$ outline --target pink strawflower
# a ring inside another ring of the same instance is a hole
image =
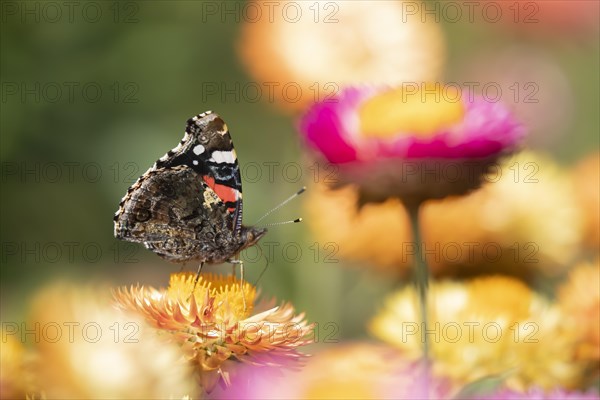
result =
[[[323,349],[308,360],[303,368],[293,372],[266,368],[259,368],[247,365],[236,374],[236,378],[228,389],[214,393],[215,399],[388,399],[451,399],[451,387],[447,381],[430,375],[419,362],[408,361],[402,354],[395,349],[384,345],[366,342],[336,344]]]
[[[483,176],[500,157],[515,150],[525,135],[525,128],[516,121],[509,109],[499,102],[493,103],[463,92],[452,86],[447,87],[438,83],[406,84],[402,87],[379,87],[367,86],[345,88],[335,99],[314,104],[300,120],[299,129],[306,143],[330,163],[339,165],[339,185],[354,184],[359,187],[361,194],[360,202],[380,202],[392,197],[399,197],[405,201],[420,202],[427,199],[463,194],[479,186]]]
[[[525,130],[514,118],[509,110],[501,103],[486,102],[483,98],[474,96],[470,100],[468,94],[460,94],[456,102],[461,102],[464,107],[464,116],[457,122],[432,132],[425,137],[421,134],[399,130],[395,136],[383,138],[364,136],[360,129],[358,110],[364,102],[390,89],[385,87],[350,87],[343,90],[334,101],[327,101],[314,104],[300,121],[300,129],[306,140],[311,146],[321,152],[329,162],[337,164],[358,161],[374,161],[383,158],[401,158],[414,159],[430,157],[435,158],[469,158],[486,157],[516,146],[524,136]],[[411,101],[411,95],[406,95],[406,105]],[[426,92],[422,97],[427,100]],[[439,100],[445,95],[440,94]]]
[[[493,394],[481,397],[477,397],[478,400],[600,400],[600,396],[597,392],[589,391],[585,393],[583,392],[567,391],[563,389],[556,389],[546,392],[539,388],[533,388],[524,393],[506,389],[503,389]]]

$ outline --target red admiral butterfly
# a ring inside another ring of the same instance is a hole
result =
[[[255,244],[266,232],[265,228],[247,227],[242,225],[242,185],[236,153],[226,124],[217,114],[207,111],[188,120],[184,136],[180,143],[162,157],[130,187],[120,203],[119,209],[114,216],[114,233],[116,238],[133,242],[143,243],[146,247],[165,259],[174,262],[197,261],[201,263],[219,263],[228,262],[237,263],[236,256],[244,249]]]

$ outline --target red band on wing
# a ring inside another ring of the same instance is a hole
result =
[[[209,176],[204,175],[203,179],[207,185],[211,188],[224,203],[231,202],[237,202],[239,199],[239,193],[237,190],[225,185],[219,184],[216,183],[214,178]],[[235,207],[228,207],[228,210],[231,212],[235,211]]]

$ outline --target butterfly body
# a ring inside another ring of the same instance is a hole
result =
[[[174,262],[196,261],[204,263],[220,263],[234,261],[240,251],[255,244],[267,231],[263,228],[247,227],[242,225],[242,197],[240,173],[236,155],[227,126],[217,114],[206,112],[188,120],[185,136],[177,146],[162,157],[141,177],[129,188],[114,218],[115,227],[114,234],[119,239],[141,243],[161,257]]]

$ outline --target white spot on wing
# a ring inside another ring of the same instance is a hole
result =
[[[192,163],[193,161],[193,165],[198,165],[199,164],[198,160],[193,160]]]
[[[210,160],[211,161],[218,163],[226,163],[231,164],[235,163],[236,159],[236,154],[232,151],[214,151]]]
[[[198,155],[202,154],[205,150],[204,146],[200,144],[197,144],[193,149],[194,154]]]

